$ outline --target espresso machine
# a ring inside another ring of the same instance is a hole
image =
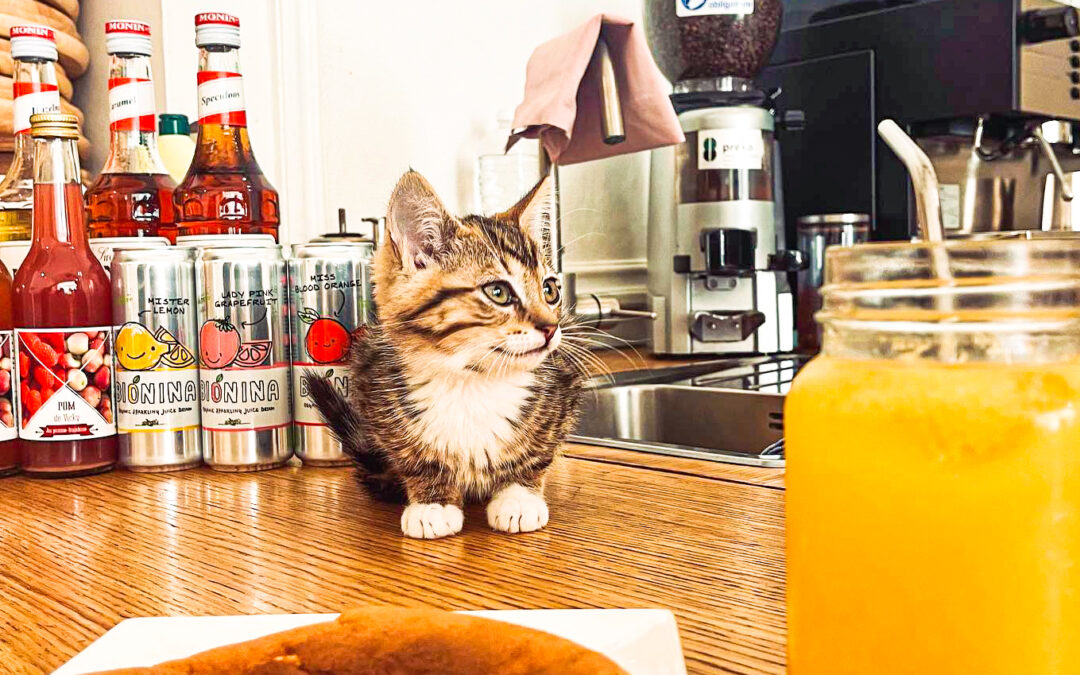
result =
[[[914,202],[907,171],[876,135],[876,123],[885,118],[896,119],[927,153],[939,175],[943,225],[949,238],[1000,236],[1065,236],[1080,229],[1080,201],[1072,198],[1080,184],[1080,21],[1075,4],[1050,0],[861,0],[857,2],[789,0],[790,14],[767,67],[757,77],[761,86],[781,88],[786,104],[804,111],[807,128],[782,146],[787,241],[795,241],[798,219],[812,214],[857,212],[869,214],[873,240],[904,240],[917,234]]]
[[[797,253],[785,250],[777,132],[798,125],[798,113],[778,111],[775,91],[765,91],[752,79],[767,62],[779,30],[782,8],[779,0],[761,0],[732,3],[647,0],[644,29],[659,68],[673,84],[672,100],[686,138],[683,144],[652,151],[648,235],[648,284],[650,307],[655,314],[651,347],[659,354],[773,353],[792,349],[794,337],[793,302],[787,273],[799,267]]]

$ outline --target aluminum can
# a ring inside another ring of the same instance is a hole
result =
[[[199,383],[196,357],[197,323],[195,303],[195,252],[189,248],[117,249],[112,259],[112,291],[115,329],[114,348],[115,398],[120,464],[134,471],[173,471],[192,467],[201,464]]]
[[[295,245],[293,258],[289,260],[291,334],[295,341],[293,349],[293,410],[297,436],[296,453],[307,466],[339,466],[351,464],[351,460],[343,453],[340,442],[335,439],[321,419],[308,391],[309,376],[327,377],[343,395],[347,396],[349,388],[349,352],[352,340],[360,335],[373,316],[371,269],[374,247],[372,242],[336,242]]]
[[[182,235],[177,237],[176,246],[181,247],[207,248],[228,247],[272,247],[277,245],[273,235],[265,234],[218,234],[216,235]]]
[[[162,248],[170,246],[169,240],[163,237],[105,237],[89,239],[89,246],[94,254],[102,264],[106,272],[110,274],[111,264],[117,250],[122,249],[145,249]]]
[[[204,459],[212,468],[225,471],[254,471],[282,466],[293,455],[289,440],[291,425],[291,396],[286,314],[287,270],[279,245],[261,247],[234,248],[224,247],[200,248],[197,256],[196,287],[199,329],[200,394],[202,420],[202,443]]]

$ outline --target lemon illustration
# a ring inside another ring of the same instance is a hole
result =
[[[171,351],[173,346],[156,338],[145,326],[137,323],[130,322],[123,325],[117,335],[114,342],[117,361],[124,369],[132,371],[144,371],[154,368],[165,354]]]
[[[196,361],[192,353],[178,341],[165,327],[160,327],[155,331],[154,335],[159,341],[167,345],[169,352],[162,357],[160,363],[168,367],[179,369],[188,368],[195,365]]]

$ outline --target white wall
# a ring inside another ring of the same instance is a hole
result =
[[[360,217],[383,215],[389,193],[400,174],[411,166],[425,174],[454,211],[476,209],[472,195],[476,155],[494,150],[483,143],[499,108],[515,107],[523,94],[526,61],[536,45],[569,30],[600,11],[640,20],[640,0],[415,0],[410,3],[345,0],[154,0],[161,9],[160,26],[164,68],[162,79],[164,111],[185,113],[195,119],[195,78],[194,13],[214,8],[240,16],[246,101],[255,152],[265,172],[282,194],[284,239],[300,242],[331,227],[338,207],[346,207],[350,222],[358,226]],[[609,269],[641,273],[644,265],[648,156],[640,155],[565,168],[563,172],[565,241],[570,242],[566,263],[600,275]],[[85,0],[84,4],[112,8],[114,0]]]
[[[476,155],[500,149],[484,145],[499,108],[514,108],[522,98],[527,60],[535,46],[575,27],[599,11],[640,19],[640,0],[474,0],[454,2],[422,0],[413,3],[328,1],[318,2],[318,53],[322,91],[320,105],[327,215],[344,206],[354,223],[360,215],[383,215],[389,193],[398,177],[410,166],[425,174],[453,210],[478,210],[473,194]],[[647,158],[636,156],[569,168],[562,171],[564,224],[568,266],[597,270],[630,261],[641,267],[645,254]]]

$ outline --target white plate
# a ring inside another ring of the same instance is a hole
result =
[[[209,617],[171,617],[127,619],[121,622],[56,671],[53,675],[81,675],[102,670],[147,666],[168,660],[186,657],[205,650],[335,618],[336,614],[306,614]],[[686,675],[674,616],[667,610],[629,609],[625,610],[521,610],[464,612],[474,615],[508,622],[552,633],[604,654],[634,675]]]

